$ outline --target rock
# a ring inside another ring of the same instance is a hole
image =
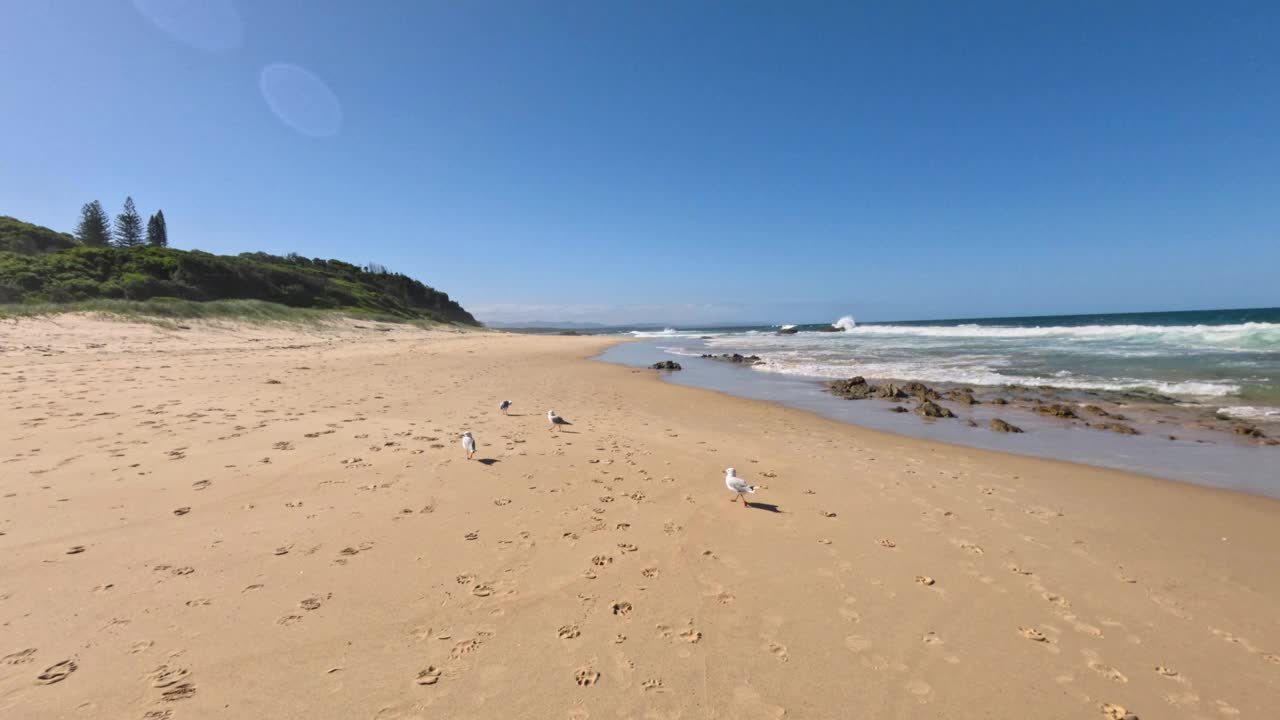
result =
[[[1019,427],[1006,422],[998,418],[993,418],[990,422],[990,429],[995,432],[1014,433],[1023,433],[1024,431]]]
[[[915,410],[916,413],[924,417],[941,418],[952,418],[956,417],[952,411],[927,399],[922,399],[920,403]]]
[[[736,353],[731,355],[727,354],[722,354],[718,356],[710,354],[704,354],[700,356],[703,358],[711,359],[739,364],[754,365],[763,363],[762,359],[757,355],[746,356]]]
[[[966,421],[966,422],[969,427],[977,427],[978,425],[974,420],[970,419]]]
[[[1089,404],[1082,407],[1085,411],[1095,415],[1106,417],[1110,416],[1110,413],[1096,405]]]
[[[1103,423],[1090,424],[1093,428],[1129,435],[1135,435],[1140,434],[1137,430],[1132,427],[1119,422],[1107,422]]]
[[[842,329],[831,325],[818,328],[817,332],[842,332]]]
[[[877,386],[875,390],[875,397],[885,399],[895,399],[907,397],[907,393],[902,390],[901,387],[895,384],[889,383],[888,384]]]
[[[997,397],[987,401],[991,404],[998,405],[1007,405],[1008,401],[1002,397]]]
[[[1067,419],[1073,419],[1078,417],[1071,407],[1060,403],[1048,404],[1044,404],[1037,401],[1034,410],[1039,414]]]
[[[798,327],[786,327],[778,329],[778,335],[791,335],[799,333]]]
[[[837,380],[828,383],[828,389],[833,394],[846,399],[855,400],[870,398],[877,387],[870,384],[861,376],[856,376],[845,380]]]
[[[909,382],[902,386],[902,390],[908,395],[913,396],[921,400],[939,400],[941,396],[935,391],[922,383],[913,381]]]
[[[664,360],[656,363],[649,367],[653,369],[660,370],[668,370],[677,371],[682,369],[681,365],[677,362],[670,360]]]
[[[948,391],[945,396],[950,400],[967,405],[972,405],[979,402],[972,396],[972,390],[965,388],[961,388]]]
[[[1256,427],[1248,425],[1235,425],[1232,430],[1234,434],[1248,437],[1261,438],[1265,437],[1265,433],[1260,429]]]
[[[890,412],[901,413],[905,413],[909,410],[905,407],[900,405],[896,405],[888,409]]]

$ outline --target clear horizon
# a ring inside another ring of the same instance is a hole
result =
[[[482,320],[669,324],[825,322],[848,314],[866,321],[1272,307],[1280,303],[1274,275],[1280,264],[1280,83],[1279,5],[1252,1],[1221,10],[1191,3],[1085,4],[1059,8],[1016,4],[764,7],[519,3],[455,6],[389,2],[371,10],[340,3],[208,2],[81,2],[15,4],[0,31],[0,89],[11,111],[0,115],[6,172],[0,174],[0,213],[67,231],[83,203],[97,199],[114,215],[130,194],[144,216],[163,208],[173,246],[222,253],[258,251],[381,263],[447,292]]]

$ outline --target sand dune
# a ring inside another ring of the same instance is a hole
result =
[[[865,431],[775,406],[661,383],[653,374],[587,360],[610,339],[436,332],[352,323],[307,329],[200,324],[184,330],[71,317],[0,324],[0,717],[11,718],[1090,718],[1271,718],[1280,692],[1280,502],[1068,464],[977,451]],[[745,511],[723,487],[728,466],[760,488]],[[458,439],[464,429],[476,435],[479,461],[467,461]],[[544,412],[553,407],[575,424],[549,433]],[[508,417],[496,408],[505,397],[516,401]]]

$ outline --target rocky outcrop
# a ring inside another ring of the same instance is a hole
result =
[[[990,422],[990,429],[995,432],[1012,433],[1023,433],[1024,431],[1019,427],[1011,424],[999,418],[992,418]]]
[[[836,327],[832,325],[827,325],[829,326],[824,326],[817,329],[818,332],[842,332],[842,329]]]
[[[937,400],[941,398],[940,394],[922,383],[913,381],[903,385],[901,389],[908,395],[921,400]]]
[[[1091,404],[1083,405],[1083,410],[1092,414],[1104,417],[1111,416],[1108,412],[1099,406]]]
[[[888,409],[889,411],[897,413],[905,413],[909,412],[907,408],[901,405],[895,405]]]
[[[869,383],[861,376],[856,376],[845,380],[837,380],[828,383],[828,390],[836,396],[851,400],[858,400],[872,397],[877,388]]]
[[[1232,430],[1233,434],[1249,437],[1258,438],[1264,438],[1265,434],[1262,430],[1256,427],[1248,425],[1236,425]]]
[[[734,352],[732,355],[728,354],[715,355],[709,354],[705,354],[701,355],[702,358],[711,359],[737,364],[752,365],[760,364],[764,362],[760,357],[756,355],[744,356]]]
[[[1061,403],[1045,404],[1038,401],[1033,409],[1039,414],[1053,417],[1057,417],[1065,419],[1074,419],[1078,417],[1071,407]]]
[[[966,405],[973,405],[979,402],[974,398],[972,389],[966,388],[959,388],[948,391],[946,394],[947,399]]]
[[[947,408],[937,404],[928,399],[923,399],[914,411],[923,417],[936,418],[952,418],[956,417],[954,413]]]
[[[798,327],[785,327],[781,328],[777,331],[779,335],[793,335],[799,333]]]
[[[670,360],[664,360],[656,363],[650,366],[652,369],[661,370],[670,370],[675,371],[682,370],[682,366],[677,362]]]
[[[1136,429],[1128,425],[1118,422],[1104,422],[1102,423],[1094,423],[1090,425],[1097,429],[1104,430],[1121,434],[1132,435],[1141,434]]]
[[[1008,401],[1002,397],[997,397],[987,401],[991,404],[998,405],[1007,405]]]
[[[907,393],[898,385],[891,383],[886,383],[875,388],[875,397],[883,399],[899,399],[908,397]]]

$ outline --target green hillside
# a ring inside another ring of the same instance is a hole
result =
[[[80,245],[72,235],[57,232],[48,228],[20,221],[12,217],[0,215],[0,252],[10,252],[27,255],[49,252],[71,248]]]
[[[70,236],[3,216],[0,221],[0,303],[78,303],[102,299],[144,301],[156,298],[175,298],[192,301],[257,300],[298,308],[344,311],[351,314],[479,325],[473,316],[445,294],[407,276],[377,268],[364,268],[337,260],[308,259],[294,255],[283,257],[257,253],[226,256],[160,247],[82,247]]]

